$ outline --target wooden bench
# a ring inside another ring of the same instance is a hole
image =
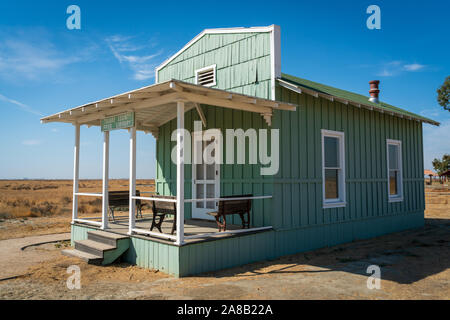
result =
[[[109,191],[108,194],[109,214],[113,221],[115,221],[114,212],[115,209],[120,208],[129,208],[129,191],[125,190],[123,191]],[[140,199],[136,199],[136,217],[140,216],[142,219],[142,208],[146,205],[142,203]],[[136,189],[136,196],[140,196],[140,191]]]
[[[220,232],[221,231],[226,231],[226,216],[233,214],[239,214],[242,222],[243,229],[250,228],[250,219],[251,203],[251,199],[241,199],[237,200],[219,200],[218,211],[208,212],[209,215],[214,216]],[[244,197],[246,198],[253,197],[252,193],[247,195],[227,196],[220,197],[223,198],[237,198]],[[244,218],[245,213],[247,214],[247,222]],[[223,222],[219,221],[222,217]]]
[[[153,218],[150,230],[151,232],[155,226],[162,234],[161,226],[167,213],[173,215],[173,220],[171,234],[173,235],[176,228],[176,218],[177,214],[176,209],[176,202],[171,202],[152,200],[152,204]],[[153,198],[169,199],[174,200],[177,198],[173,196],[168,196],[154,195]]]

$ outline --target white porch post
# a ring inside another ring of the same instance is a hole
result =
[[[176,244],[181,245],[184,241],[184,149],[184,101],[177,101],[177,167],[177,178],[176,183],[177,183],[176,206],[177,214],[176,233]]]
[[[136,204],[136,200],[131,197],[136,196],[136,127],[131,127],[130,130],[130,159],[129,190],[129,229],[128,234],[131,235],[132,231],[135,227],[135,218]]]
[[[103,152],[103,173],[102,196],[102,222],[101,229],[105,229],[108,228],[108,202],[109,204],[108,195],[109,173],[109,135],[110,137],[109,131],[104,131]]]
[[[73,198],[72,219],[72,223],[76,222],[75,221],[78,217],[78,196],[77,194],[79,190],[79,157],[80,135],[80,126],[79,124],[75,124],[75,130],[74,153],[74,160],[73,183]]]

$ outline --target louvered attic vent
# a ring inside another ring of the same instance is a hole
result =
[[[196,83],[208,87],[216,85],[216,65],[212,65],[201,69],[196,70]]]

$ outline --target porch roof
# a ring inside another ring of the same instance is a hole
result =
[[[273,109],[296,111],[296,105],[288,103],[265,99],[189,83],[173,79],[165,82],[144,87],[69,109],[42,118],[41,123],[56,122],[61,122],[91,126],[100,126],[103,118],[131,111],[135,112],[136,130],[150,132],[157,138],[159,126],[177,117],[177,101],[185,101],[185,112],[196,107],[201,119],[205,122],[204,116],[199,104],[203,104],[260,113],[270,126]]]

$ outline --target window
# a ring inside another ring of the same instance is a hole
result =
[[[388,178],[388,189],[389,201],[403,201],[402,175],[402,168],[401,145],[401,141],[387,139],[387,156]]]
[[[326,130],[322,130],[322,147],[323,191],[323,208],[341,207],[345,206],[345,160],[344,137],[344,132],[339,132]]]
[[[216,85],[216,65],[212,65],[201,69],[196,70],[196,83],[208,87]]]

